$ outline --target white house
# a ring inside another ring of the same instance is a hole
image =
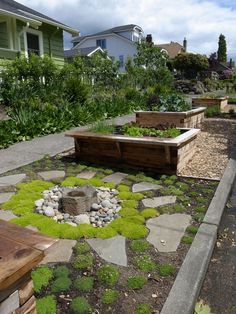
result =
[[[125,72],[125,64],[128,58],[129,57],[133,57],[136,53],[137,49],[136,44],[138,42],[143,38],[144,34],[142,29],[139,25],[130,24],[116,27],[97,33],[85,36],[78,36],[72,39],[73,46],[72,50],[77,49],[77,51],[80,49],[94,47],[100,47],[107,52],[108,55],[112,60],[120,62],[120,72]]]

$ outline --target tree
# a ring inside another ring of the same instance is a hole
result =
[[[209,68],[209,63],[207,57],[203,55],[190,53],[182,53],[178,55],[177,55],[174,60],[173,62],[174,66],[175,69],[180,71],[185,78],[191,79],[196,78],[198,73]]]
[[[225,36],[222,34],[220,34],[218,44],[217,58],[219,62],[226,62],[227,60],[227,49]]]

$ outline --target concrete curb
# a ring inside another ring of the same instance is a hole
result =
[[[217,231],[231,190],[236,177],[236,150],[232,153],[232,157],[229,161],[222,178],[219,184],[202,223],[186,256],[177,276],[167,299],[162,309],[161,314],[193,314],[195,305],[211,258],[217,237]]]

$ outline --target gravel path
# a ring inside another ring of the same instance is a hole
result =
[[[204,178],[220,179],[222,177],[223,173],[228,161],[230,152],[230,148],[233,144],[234,131],[236,128],[236,120],[226,120],[213,118],[211,119],[206,119],[202,127],[202,132],[198,135],[196,152],[193,157],[187,165],[178,175],[190,176],[194,176]]]

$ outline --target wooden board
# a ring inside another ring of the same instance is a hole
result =
[[[58,241],[58,239],[54,239],[47,236],[42,235],[37,232],[35,232],[26,228],[21,227],[11,223],[1,220],[0,221],[0,238],[3,236],[18,242],[39,250],[43,251],[50,247],[53,244]]]

